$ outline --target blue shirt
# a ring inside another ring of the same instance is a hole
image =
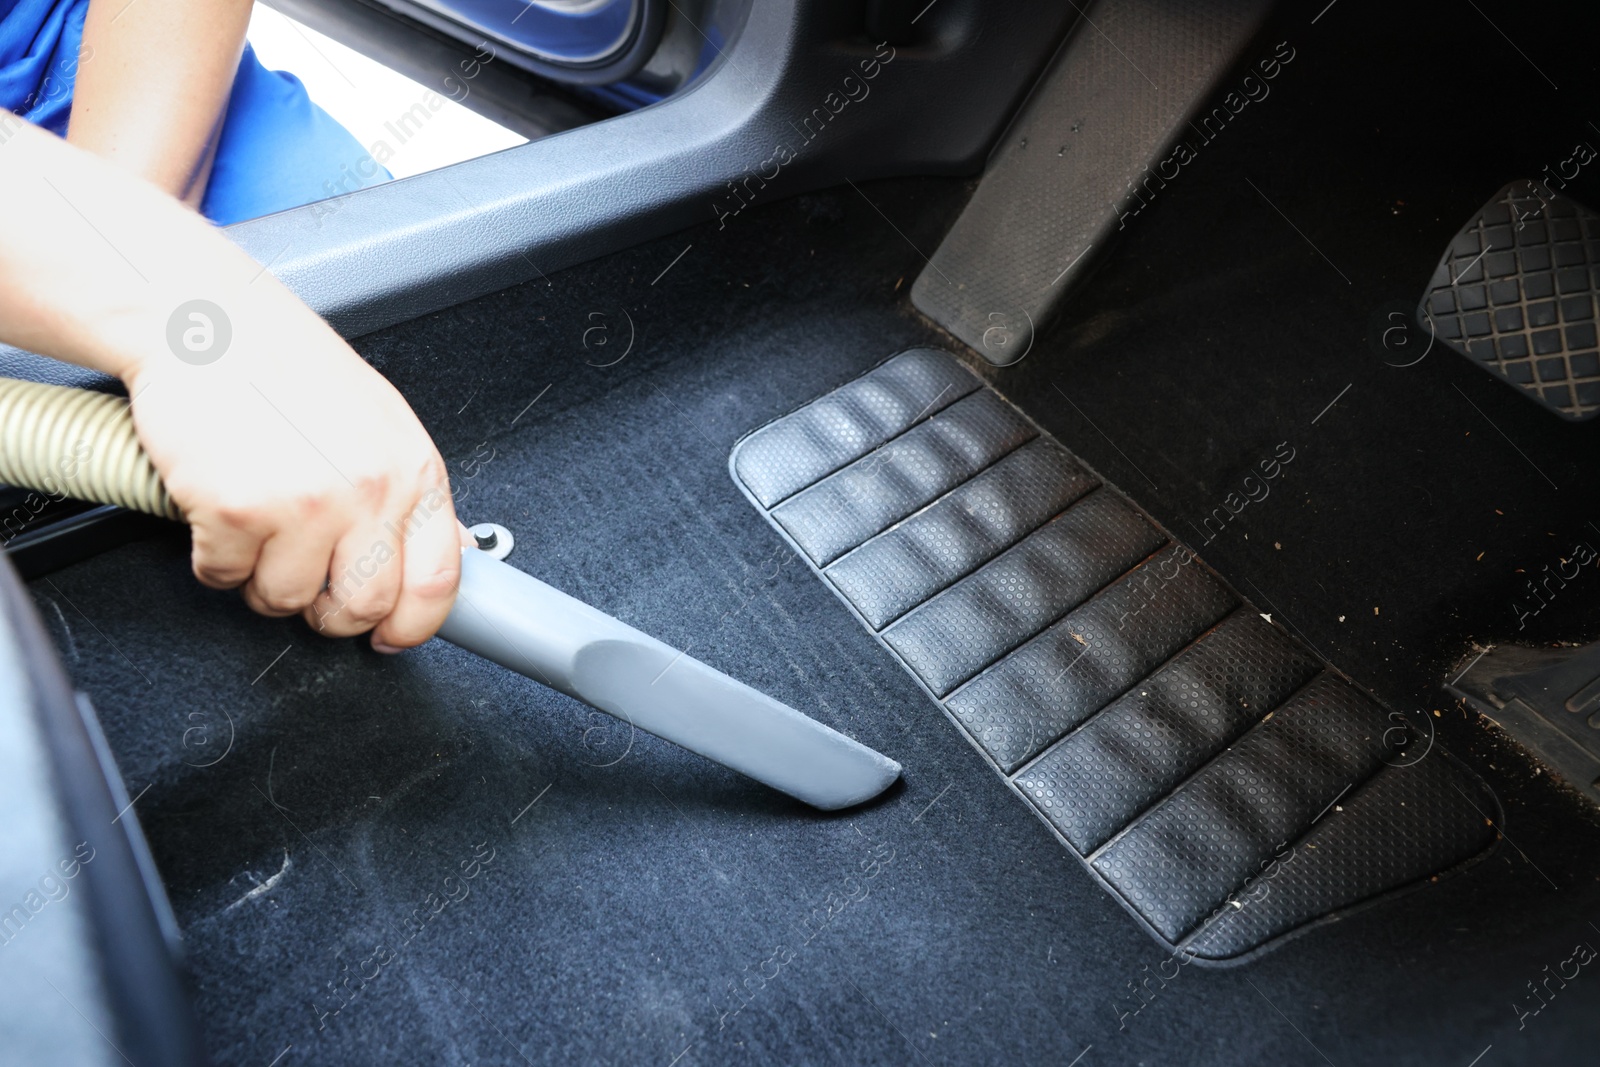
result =
[[[310,100],[303,84],[290,73],[266,70],[246,44],[229,99],[214,162],[201,205],[202,214],[221,225],[269,214],[391,179],[389,174],[344,128]],[[62,137],[66,132],[79,63],[93,63],[92,55],[80,58],[83,26],[89,0],[0,0],[0,106]]]

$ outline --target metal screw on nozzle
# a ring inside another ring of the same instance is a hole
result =
[[[469,528],[469,532],[474,538],[477,548],[496,559],[503,560],[510,554],[514,546],[514,537],[508,528],[495,523],[480,523]]]

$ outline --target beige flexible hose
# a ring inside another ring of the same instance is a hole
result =
[[[114,505],[170,519],[183,519],[136,436],[128,400],[87,390],[0,378],[0,483],[37,490],[51,495]]]

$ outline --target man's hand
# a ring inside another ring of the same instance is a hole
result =
[[[309,624],[330,637],[373,631],[372,646],[385,652],[422,643],[444,622],[459,579],[461,541],[445,465],[403,398],[319,321],[290,323],[252,339],[263,358],[190,367],[176,359],[147,361],[126,378],[141,441],[193,529],[193,569],[200,581],[216,589],[241,587],[246,602],[260,613],[277,616],[303,612]]]
[[[386,652],[418,644],[432,635],[453,606],[464,534],[455,519],[444,462],[404,399],[322,320],[215,228],[151,185],[0,112],[0,340],[117,375],[127,384],[139,438],[193,528],[195,574],[213,588],[240,587],[252,608],[274,616],[300,612],[325,635],[350,635],[372,629],[374,647]]]

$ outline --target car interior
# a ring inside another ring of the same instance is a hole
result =
[[[1600,753],[1600,310],[1599,9],[1475,0],[1010,0],[268,0],[272,9],[512,131],[527,143],[227,227],[227,235],[325,318],[410,402],[448,462],[455,509],[485,554],[593,610],[671,661],[596,660],[572,683],[527,666],[495,623],[388,658],[195,582],[186,527],[138,508],[0,487],[0,1035],[0,1062],[24,1064],[1004,1064],[1582,1064],[1600,1042]],[[736,716],[701,738],[674,725],[718,698],[660,682],[678,659],[805,718],[788,734]],[[115,379],[6,347],[0,377],[117,396]],[[820,765],[846,749],[888,776],[834,805]],[[608,696],[636,681],[661,707],[633,714]],[[20,421],[0,399],[0,476]]]

